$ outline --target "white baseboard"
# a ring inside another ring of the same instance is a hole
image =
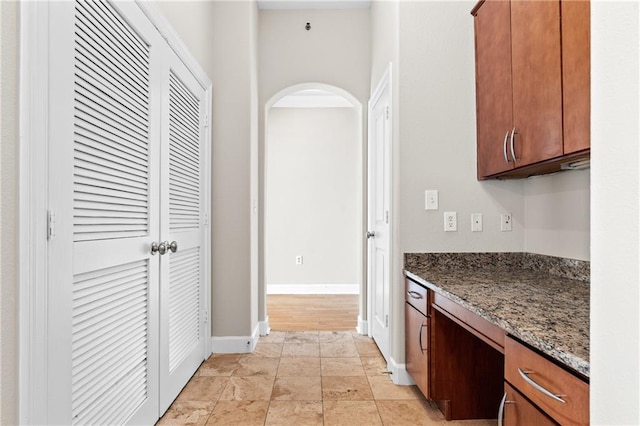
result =
[[[356,331],[361,335],[367,335],[368,333],[368,323],[366,320],[362,320],[361,316],[358,316],[357,323]]]
[[[406,364],[397,363],[391,356],[387,368],[391,373],[391,377],[394,384],[399,385],[405,385],[407,386],[416,384],[410,376],[406,369]]]
[[[211,345],[212,353],[251,353],[255,346],[255,342],[253,336],[211,336]]]
[[[267,294],[359,294],[360,289],[358,284],[269,284],[267,287]]]
[[[271,330],[270,327],[269,322],[269,318],[270,317],[266,316],[265,320],[259,322],[259,328],[260,336],[265,336],[269,334]]]

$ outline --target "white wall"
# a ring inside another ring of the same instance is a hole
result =
[[[214,336],[248,336],[253,332],[257,322],[256,303],[252,299],[251,255],[251,148],[254,135],[251,124],[255,119],[256,95],[255,47],[256,5],[254,1],[220,1],[212,2],[190,1],[160,1],[155,4],[164,14],[212,80],[213,85],[212,150],[212,214],[211,218],[212,242],[212,332]]]
[[[276,286],[303,286],[310,289],[317,284],[339,285],[359,283],[358,247],[362,239],[359,227],[361,212],[361,147],[358,110],[354,108],[271,108],[268,112],[267,142],[265,234],[265,278],[268,292]],[[303,265],[295,265],[296,255],[303,255]]]
[[[590,169],[579,171],[567,171],[552,175],[528,178],[525,183],[524,232],[524,251],[534,253],[585,260],[590,260]]]
[[[0,5],[0,37],[1,49],[0,82],[1,107],[0,128],[1,141],[0,150],[0,214],[0,239],[2,246],[0,253],[0,424],[17,424],[18,416],[18,347],[17,330],[18,324],[17,315],[18,293],[17,285],[18,269],[17,255],[18,251],[17,235],[18,223],[17,215],[18,201],[17,183],[18,179],[18,113],[17,109],[18,85],[18,3],[11,1],[2,1]]]
[[[640,90],[639,37],[640,5],[636,2],[615,2],[592,1],[592,104],[591,234],[592,238],[591,275],[591,423],[597,425],[640,424],[640,287],[640,161],[639,96]]]

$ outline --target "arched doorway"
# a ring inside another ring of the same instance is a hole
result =
[[[364,308],[366,299],[364,264],[364,204],[365,182],[364,165],[365,147],[362,104],[352,95],[340,88],[320,83],[306,83],[289,87],[274,95],[265,105],[262,186],[264,205],[262,219],[264,236],[261,248],[261,260],[264,270],[260,291],[267,321],[266,302],[267,294],[343,294],[347,297],[357,297],[358,315],[353,317],[353,328],[366,332]]]

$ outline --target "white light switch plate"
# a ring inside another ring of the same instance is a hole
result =
[[[508,232],[512,231],[512,217],[511,213],[504,213],[500,215],[500,230],[503,232]]]
[[[425,193],[425,210],[438,210],[438,190],[426,190]]]

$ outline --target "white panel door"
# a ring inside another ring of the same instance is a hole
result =
[[[370,129],[369,138],[369,186],[368,217],[369,241],[368,248],[370,304],[369,319],[371,323],[370,328],[372,336],[386,360],[389,361],[390,341],[389,323],[390,305],[390,164],[391,131],[390,120],[390,92],[386,83],[381,92],[372,99],[369,110]]]
[[[161,81],[151,73],[158,60],[154,47],[164,42],[136,4],[82,1],[70,3],[60,2],[51,5],[50,94],[50,226],[49,262],[49,354],[49,380],[47,418],[50,424],[152,424],[158,416],[158,288],[159,260],[150,255],[149,244],[159,237],[159,199],[158,195],[159,139],[159,90]]]
[[[162,209],[161,234],[171,249],[161,257],[160,292],[161,303],[160,344],[160,409],[163,414],[196,370],[204,358],[205,342],[205,326],[204,273],[206,229],[204,225],[206,180],[204,158],[207,151],[205,144],[205,91],[176,55],[171,53],[165,75],[163,113],[161,200]]]

